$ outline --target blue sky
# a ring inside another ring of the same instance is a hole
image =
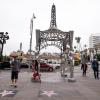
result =
[[[27,52],[29,48],[30,34],[30,21],[33,14],[34,13],[36,17],[33,24],[33,42],[32,47],[34,51],[35,45],[35,30],[38,29],[42,30],[46,30],[49,28],[50,24],[51,13],[51,9],[53,2],[56,6],[56,20],[58,29],[62,30],[63,31],[68,31],[73,30],[74,32],[74,37],[80,36],[81,38],[81,42],[82,46],[86,44],[88,45],[89,40],[89,36],[93,33],[100,33],[100,10],[100,0],[0,0],[0,31],[3,32],[8,32],[10,37],[10,38],[7,42],[4,47],[4,55],[7,54],[7,56],[10,52],[15,51],[17,51],[20,47],[20,42],[22,42],[22,50],[25,52]],[[46,49],[44,49],[44,51],[48,51],[53,52],[53,50],[48,48]],[[53,47],[55,50],[55,51],[59,52],[59,50],[58,49]],[[76,45],[75,38],[74,40],[74,45]]]

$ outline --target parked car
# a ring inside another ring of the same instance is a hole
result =
[[[4,61],[6,62],[0,62],[0,69],[10,68],[10,62],[8,61]]]
[[[48,71],[52,72],[53,71],[53,67],[50,65],[44,62],[40,62],[40,71]],[[34,68],[34,65],[33,66]]]
[[[52,68],[55,69],[61,68],[59,67],[61,66],[60,63],[49,61],[48,64],[54,67]]]
[[[40,64],[40,70],[46,70],[52,72],[53,71],[53,67],[50,65],[46,63],[42,62]]]

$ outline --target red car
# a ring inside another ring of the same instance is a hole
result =
[[[41,62],[40,65],[40,70],[44,70],[52,72],[53,71],[53,67],[50,65],[43,62]]]
[[[43,70],[52,72],[53,71],[53,67],[50,65],[46,63],[42,62],[40,62],[40,71],[44,71]],[[34,64],[32,64],[33,68],[34,70]]]

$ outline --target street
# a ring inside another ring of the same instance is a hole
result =
[[[82,77],[82,72],[80,68],[80,66],[75,67],[74,73],[74,77],[76,80],[76,82],[69,82],[68,83],[67,78],[62,78],[59,70],[52,72],[41,72],[41,83],[36,83],[31,82],[32,72],[27,69],[22,69],[19,74],[18,87],[16,88],[10,86],[10,70],[1,70],[0,73],[0,100],[100,100],[100,80],[95,80],[93,76],[93,72],[90,66],[90,64],[87,73],[87,77]]]

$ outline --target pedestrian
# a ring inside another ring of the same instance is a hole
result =
[[[34,68],[35,66],[35,71],[37,71],[38,73],[39,69],[38,66],[38,62],[39,61],[35,60],[35,64]]]
[[[83,71],[82,76],[86,76],[86,74],[88,67],[86,63],[83,63],[81,66],[81,70]]]
[[[39,65],[37,60],[34,60],[33,63],[33,73],[32,82],[33,80],[39,82],[37,81],[41,81],[39,71],[39,66],[37,65]]]
[[[13,61],[11,63],[11,86],[17,87],[18,76],[20,69],[20,63],[17,58],[18,57],[14,57]]]
[[[96,58],[94,58],[92,62],[92,68],[94,72],[94,77],[95,79],[99,79],[99,64]]]

